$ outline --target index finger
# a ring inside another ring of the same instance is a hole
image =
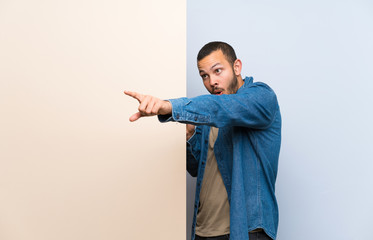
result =
[[[142,101],[143,95],[139,93],[135,92],[133,92],[125,90],[124,93],[127,95],[132,97],[136,99],[140,102]]]

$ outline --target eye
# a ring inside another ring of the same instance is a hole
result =
[[[216,73],[220,73],[222,70],[219,68],[215,70]]]
[[[202,76],[201,74],[202,79],[205,79],[209,76],[207,74],[203,74]]]

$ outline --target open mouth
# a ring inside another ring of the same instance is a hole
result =
[[[222,95],[223,94],[223,90],[216,90],[212,93],[215,95]]]

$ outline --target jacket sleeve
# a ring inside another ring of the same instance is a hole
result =
[[[201,128],[197,126],[196,125],[195,131],[191,138],[187,141],[187,170],[192,177],[196,177],[198,174],[198,169],[200,156],[201,148]]]
[[[193,98],[184,98],[170,99],[172,106],[172,114],[168,115],[159,115],[158,117],[161,122],[174,121],[198,125],[207,125],[216,127],[235,126],[239,126],[257,129],[264,129],[270,126],[274,119],[278,108],[277,97],[271,88],[263,83],[257,82],[249,86],[239,90],[236,94],[220,95],[204,95]]]

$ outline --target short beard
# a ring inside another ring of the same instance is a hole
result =
[[[238,80],[235,74],[234,73],[233,71],[233,77],[230,84],[227,89],[228,93],[229,94],[233,94],[237,92],[238,88]]]

